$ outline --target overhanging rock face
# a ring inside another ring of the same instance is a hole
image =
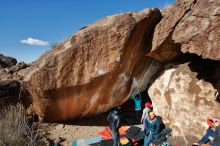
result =
[[[143,11],[110,16],[103,19],[83,28],[64,42],[45,54],[27,69],[27,74],[23,73],[25,77],[23,85],[32,97],[32,104],[29,108],[43,120],[51,122],[67,120],[75,118],[107,111],[114,106],[120,105],[129,98],[131,92],[135,86],[133,82],[138,82],[140,90],[145,89],[151,77],[160,66],[151,59],[146,58],[144,53],[148,48],[148,43],[152,36],[152,31],[161,18],[161,12],[157,9],[147,9]]]
[[[182,44],[181,49],[181,51],[185,53],[186,52],[193,53],[203,57],[203,58],[207,58],[220,61],[220,51],[219,47],[220,41],[220,1],[218,0],[196,0],[190,11],[187,12],[178,24],[175,30],[173,36],[173,41],[174,39],[175,43],[179,43]]]
[[[220,39],[220,0],[177,0],[175,4],[164,10],[163,18],[157,26],[156,26],[152,44],[152,50],[146,55],[156,59],[162,62],[164,61],[168,61],[175,57],[180,50],[184,53],[193,53],[208,59],[216,60],[220,60],[220,50],[218,46]]]

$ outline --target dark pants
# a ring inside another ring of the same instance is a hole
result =
[[[140,124],[141,122],[141,113],[142,115],[141,110],[135,110],[135,124]]]
[[[144,146],[149,146],[150,142],[153,138],[152,134],[147,134],[149,135],[145,135],[144,142]]]
[[[114,142],[113,146],[120,146],[120,142],[119,139],[120,139],[119,135],[119,131],[112,131],[113,137],[112,137]]]
[[[214,133],[214,141],[212,143],[213,146],[220,146],[220,126],[217,126]]]
[[[207,137],[212,136],[214,135],[214,131],[209,127],[207,130],[206,134],[203,136],[201,140],[199,140],[198,144],[201,145],[202,144],[206,144],[210,142],[210,139]]]

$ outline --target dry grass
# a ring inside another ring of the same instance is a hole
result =
[[[56,49],[62,47],[63,44],[59,42],[56,43],[55,43],[52,45],[52,49]]]
[[[0,110],[0,146],[33,146],[37,145],[37,134],[34,129],[34,126],[31,124],[29,124],[28,119],[25,113],[25,111],[22,105],[18,104],[16,106],[12,106],[6,107]]]

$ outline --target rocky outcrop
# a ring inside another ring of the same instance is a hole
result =
[[[175,4],[163,10],[163,18],[157,26],[156,26],[152,42],[152,48],[150,52],[146,54],[148,55],[147,56],[153,57],[155,59],[161,62],[164,62],[169,61],[176,57],[178,54],[178,50],[180,47],[178,44],[174,43],[174,40],[172,38],[174,31],[178,23],[191,8],[194,2],[194,0],[177,0]]]
[[[24,68],[25,70],[25,68],[29,66],[23,62],[18,62],[17,64],[9,68],[10,67],[0,69],[0,80],[16,80],[20,81],[23,79],[23,75],[19,72],[22,72]]]
[[[194,53],[205,58],[207,58],[215,60],[220,60],[220,50],[218,45],[220,42],[220,1],[216,0],[200,0],[196,1],[191,11],[187,12],[185,15],[178,24],[173,34],[173,38],[175,42],[175,43],[179,43],[182,44],[181,47],[181,51],[185,53],[186,52]]]
[[[187,52],[196,54],[203,57],[203,58],[207,58],[215,60],[220,60],[220,50],[218,47],[220,40],[220,28],[219,30],[220,24],[220,2],[216,0],[177,0],[176,4],[171,7],[165,11],[164,16],[160,23],[156,26],[152,44],[152,51],[146,55],[156,59],[160,61],[169,61],[177,55],[179,50],[185,53]]]
[[[138,84],[139,91],[146,88],[150,78],[155,73],[159,66],[156,62],[149,58],[145,57],[145,51],[150,48],[153,30],[155,26],[161,19],[161,12],[157,9],[148,9],[141,12],[136,12],[110,16],[103,19],[83,28],[64,42],[64,43],[43,55],[40,59],[27,69],[27,75],[24,80],[23,86],[27,89],[32,98],[32,106],[33,112],[37,114],[41,119],[50,122],[66,120],[107,111],[114,106],[120,105],[129,98],[130,94]]]
[[[14,58],[5,56],[2,54],[0,54],[0,69],[1,69],[14,66],[15,64],[16,66],[17,60]]]
[[[1,106],[5,106],[11,104],[17,103],[19,98],[20,88],[20,81],[22,81],[22,76],[17,73],[28,66],[28,65],[22,62],[17,63],[17,60],[14,58],[5,56],[1,54],[0,55],[0,104]]]
[[[206,121],[207,117],[220,117],[220,102],[219,98],[220,94],[220,77],[219,75],[220,63],[214,61],[198,59],[198,60],[191,61],[183,64],[174,65],[166,65],[165,69],[159,76],[155,81],[149,88],[148,93],[152,100],[155,112],[162,117],[164,123],[169,127],[173,129],[174,140],[176,140],[184,145],[190,145],[200,139],[208,127]]]
[[[189,145],[197,140],[202,136],[207,127],[206,118],[214,116],[220,117],[219,111],[220,109],[220,80],[219,76],[220,70],[220,50],[217,45],[220,41],[220,1],[214,0],[177,0],[175,4],[162,11],[163,18],[157,26],[156,26],[152,42],[152,47],[146,55],[155,59],[165,64],[166,68],[160,76],[153,79],[152,84],[149,88],[149,94],[153,102],[154,108],[158,115],[162,117],[167,126],[173,129],[173,134],[178,142],[182,141],[183,145]],[[181,59],[187,60],[189,63],[180,63]],[[172,66],[166,65],[168,63],[173,64],[177,64]],[[195,54],[194,57],[188,53]],[[190,56],[189,58],[185,56]]]
[[[16,62],[18,61],[14,58],[2,55],[1,53],[0,56],[0,81],[13,80],[20,80],[20,82],[23,78],[23,75],[20,75],[22,74],[18,72],[22,72],[22,70],[29,66],[30,65],[28,65],[23,62]]]

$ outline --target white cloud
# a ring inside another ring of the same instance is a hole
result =
[[[30,37],[26,39],[20,41],[20,43],[25,44],[32,45],[41,46],[45,46],[49,44],[49,42],[47,41],[45,41],[37,39],[31,38]]]

